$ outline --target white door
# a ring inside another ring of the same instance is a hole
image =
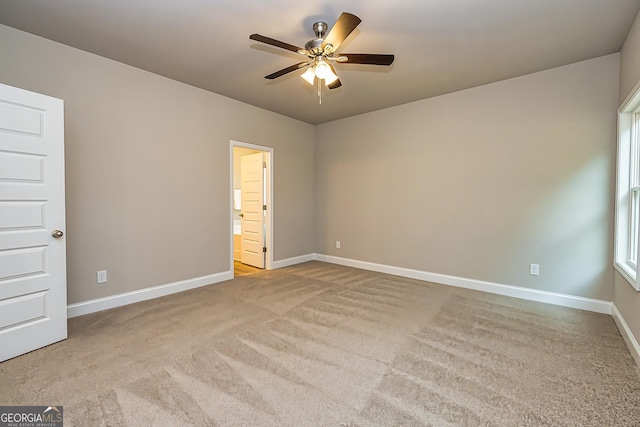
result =
[[[241,157],[241,202],[242,209],[241,230],[241,262],[250,265],[260,268],[265,268],[265,233],[264,229],[265,223],[264,198],[264,153],[260,152],[255,154],[247,155]]]
[[[61,100],[0,84],[0,362],[67,338],[66,285],[66,248],[63,233],[65,225],[64,190],[64,108]]]

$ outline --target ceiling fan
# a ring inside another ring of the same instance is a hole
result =
[[[329,89],[335,89],[342,85],[331,62],[335,62],[343,64],[362,64],[390,66],[394,60],[394,54],[362,54],[340,53],[336,52],[345,39],[350,35],[361,22],[360,18],[350,13],[343,12],[327,34],[327,24],[321,21],[314,23],[313,28],[316,37],[308,41],[303,48],[257,34],[250,35],[250,39],[307,56],[309,60],[298,63],[268,75],[264,78],[272,80],[297,70],[306,68],[308,69],[300,76],[313,86],[316,77],[318,82],[318,93],[320,97],[321,79]]]

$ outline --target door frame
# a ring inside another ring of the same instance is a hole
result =
[[[265,243],[267,250],[265,260],[265,269],[269,270],[273,269],[273,220],[274,216],[273,179],[273,165],[274,149],[270,147],[253,144],[234,140],[230,140],[230,172],[229,195],[229,242],[230,272],[234,272],[233,241],[233,186],[234,164],[234,147],[245,148],[265,152],[266,174],[265,180],[267,213],[265,220],[266,225],[265,230]]]

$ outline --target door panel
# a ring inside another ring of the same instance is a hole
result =
[[[56,239],[50,234],[55,230],[65,230],[64,200],[64,133],[63,104],[61,100],[0,84],[0,361],[5,360],[67,338],[66,287],[66,248],[64,236]]]
[[[241,157],[241,187],[242,225],[241,229],[242,237],[242,248],[241,261],[246,264],[261,268],[265,268],[265,255],[263,249],[265,247],[264,234],[264,228],[265,222],[263,206],[264,204],[264,153],[257,153]]]

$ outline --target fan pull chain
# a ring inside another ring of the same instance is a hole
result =
[[[321,87],[321,79],[317,78],[318,90],[319,103],[320,105],[322,104]]]

